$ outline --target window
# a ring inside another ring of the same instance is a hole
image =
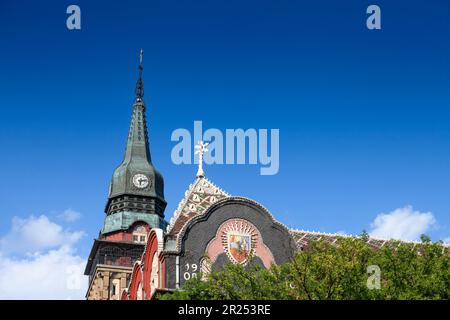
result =
[[[133,237],[132,238],[134,243],[145,243],[147,238],[147,231],[144,225],[137,225],[133,230],[133,234],[132,232]]]
[[[119,297],[120,293],[120,279],[113,279],[111,285],[111,294],[110,299],[117,300],[121,297]]]

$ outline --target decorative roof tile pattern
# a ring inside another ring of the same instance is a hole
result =
[[[166,230],[166,234],[170,236],[178,236],[188,222],[206,212],[209,207],[220,200],[226,198],[231,198],[230,195],[218,187],[209,180],[203,176],[198,176],[196,180],[192,183],[186,191],[184,197],[179,204]],[[297,245],[298,250],[303,250],[307,248],[312,241],[324,240],[331,243],[335,243],[340,238],[350,238],[355,239],[360,237],[357,236],[337,233],[333,234],[320,232],[291,229],[289,231]],[[372,238],[368,238],[367,243],[376,249],[381,248],[386,245],[393,245],[408,244],[415,246],[422,242],[406,241],[400,241],[400,244],[396,241]],[[443,248],[448,249],[450,245],[445,243]]]
[[[311,241],[323,240],[331,243],[335,243],[338,238],[350,238],[354,239],[359,238],[359,236],[355,236],[343,234],[336,234],[316,232],[312,231],[298,230],[291,229],[290,232],[294,239],[297,245],[299,251],[303,250],[307,248]],[[392,240],[380,239],[372,238],[368,238],[367,243],[375,249],[379,249],[386,245],[401,244],[408,244],[414,247],[419,244],[422,244],[422,242],[411,241],[407,241],[401,240],[400,243]],[[443,244],[444,249],[449,249],[449,244]]]
[[[219,200],[231,196],[204,177],[201,176],[196,179],[194,183],[190,185],[174,214],[174,215],[171,219],[166,231],[168,235],[177,235],[184,225],[193,218],[205,212],[207,208]]]

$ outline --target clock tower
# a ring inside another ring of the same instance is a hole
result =
[[[143,53],[141,49],[140,57],[139,74],[136,86],[130,126],[127,139],[124,158],[121,164],[115,170],[110,181],[108,198],[105,208],[106,217],[98,238],[94,242],[84,274],[89,275],[89,287],[86,295],[87,299],[119,299],[120,291],[127,286],[130,278],[134,262],[140,258],[145,246],[148,232],[153,228],[166,229],[167,223],[164,219],[164,212],[166,205],[164,197],[164,184],[162,176],[152,164],[146,118],[146,107],[143,100],[144,92],[144,86],[142,76],[143,69],[142,64]]]
[[[136,86],[135,97],[126,147],[124,159],[114,172],[111,180],[108,199],[105,210],[107,216],[101,233],[106,237],[115,232],[128,229],[129,226],[136,221],[144,221],[151,227],[165,227],[164,212],[166,205],[164,198],[164,184],[162,175],[156,170],[152,163],[150,151],[146,118],[146,107],[143,100],[144,92],[144,86],[142,78],[142,50],[139,68],[139,75]]]

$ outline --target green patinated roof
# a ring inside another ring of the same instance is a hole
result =
[[[139,76],[136,84],[135,99],[133,106],[131,119],[126,146],[124,159],[119,167],[115,170],[111,181],[109,198],[124,194],[153,197],[158,198],[164,201],[164,194],[163,177],[155,168],[152,163],[149,142],[146,115],[146,107],[143,100],[144,90],[144,84],[142,78],[142,50],[139,68]],[[150,180],[148,187],[141,189],[135,187],[132,182],[133,175],[141,173],[147,176]]]
[[[159,198],[164,201],[164,184],[162,175],[156,170],[151,161],[150,149],[149,145],[145,111],[145,106],[143,102],[136,102],[133,106],[133,110],[124,159],[120,166],[114,172],[111,183],[109,198],[124,194],[145,196]],[[147,188],[141,189],[136,188],[132,182],[134,174],[144,174],[149,178],[150,183]]]
[[[101,234],[105,234],[114,231],[128,229],[135,221],[145,221],[153,227],[161,228],[167,224],[163,218],[166,204],[164,197],[164,183],[162,175],[158,172],[152,163],[149,142],[146,115],[146,107],[143,100],[144,90],[142,75],[142,55],[139,67],[139,76],[136,86],[136,93],[132,111],[131,120],[126,145],[124,158],[121,164],[115,169],[110,183],[108,200],[105,210],[107,214]],[[133,183],[133,177],[139,174],[145,175],[148,179],[146,187],[140,188]],[[142,203],[142,198],[153,199],[152,202]],[[138,208],[142,208],[138,212],[134,211]]]
[[[142,51],[141,53],[141,62],[139,66],[139,77],[136,86],[136,92],[126,146],[124,159],[119,167],[115,170],[111,181],[109,197],[110,199],[120,195],[134,195],[158,198],[164,202],[164,184],[162,175],[156,169],[152,163],[149,142],[146,115],[146,108],[143,100],[144,88],[142,77]],[[133,176],[137,174],[144,174],[149,178],[150,182],[146,188],[140,189],[135,187],[132,182]]]
[[[164,230],[167,226],[168,223],[162,218],[160,216],[153,214],[141,213],[137,212],[123,211],[112,215],[108,215],[105,219],[104,226],[100,233],[105,234],[115,231],[123,230],[127,230],[131,225],[138,221],[146,222],[151,228],[160,228]]]

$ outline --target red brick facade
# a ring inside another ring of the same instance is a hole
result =
[[[151,229],[149,233],[145,250],[141,261],[136,261],[134,267],[132,277],[127,291],[124,291],[121,296],[121,300],[136,300],[141,299],[146,300],[150,300],[157,289],[165,288],[165,264],[164,257],[160,256],[163,246],[163,233],[161,229]],[[139,290],[143,290],[140,293]]]
[[[123,241],[132,242],[133,240],[133,232],[137,227],[142,226],[146,229],[146,231],[147,235],[150,231],[150,227],[147,223],[140,221],[138,221],[131,225],[129,229],[115,232],[100,236],[102,240],[115,241]]]

